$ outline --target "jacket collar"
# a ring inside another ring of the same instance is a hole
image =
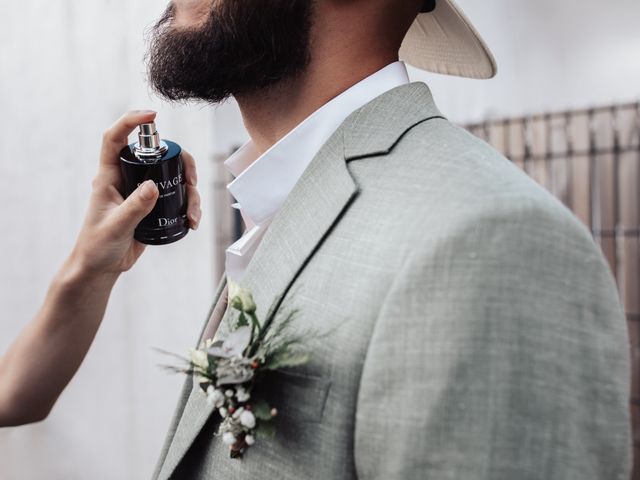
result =
[[[442,118],[434,103],[428,88],[424,83],[411,83],[386,92],[350,115],[324,145],[308,166],[274,217],[243,276],[242,286],[251,290],[257,306],[257,317],[265,322],[276,322],[275,314],[288,290],[333,227],[346,212],[358,193],[358,186],[348,167],[348,161],[386,154],[392,150],[404,133],[417,124],[433,118]],[[169,478],[214,410],[206,401],[205,396],[195,386],[186,404],[159,476],[161,480]],[[228,309],[221,322],[225,322],[232,309]]]
[[[378,97],[353,113],[344,123],[344,156],[347,161],[355,159],[385,154],[389,153],[395,145],[406,132],[419,123],[435,118],[444,118],[436,106],[429,88],[423,82],[416,82],[403,86],[397,87]]]
[[[226,186],[242,209],[243,217],[247,216],[252,224],[262,224],[267,222],[278,210],[306,168],[321,148],[349,115],[378,96],[398,86],[410,83],[404,62],[396,61],[384,67],[358,82],[327,102],[311,114],[265,152],[260,155],[254,143],[250,140],[223,163],[236,178]]]

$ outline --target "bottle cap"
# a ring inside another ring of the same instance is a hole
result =
[[[139,159],[148,161],[160,158],[168,149],[166,143],[161,140],[156,128],[155,122],[151,122],[147,123],[139,124],[139,129],[138,136],[139,142],[134,145],[134,153]]]

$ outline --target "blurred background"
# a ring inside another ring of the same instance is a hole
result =
[[[47,420],[32,426],[0,430],[0,479],[127,479],[150,478],[183,380],[156,367],[166,359],[153,351],[154,346],[179,353],[195,342],[222,271],[223,251],[240,232],[225,187],[230,179],[220,163],[247,138],[236,106],[232,101],[216,108],[165,104],[151,96],[144,77],[144,32],[165,8],[164,2],[112,0],[2,2],[3,27],[0,31],[0,138],[2,142],[0,213],[4,225],[0,240],[0,352],[4,351],[38,309],[50,280],[72,248],[83,218],[97,164],[102,132],[126,110],[138,107],[158,110],[157,125],[162,136],[177,141],[196,157],[204,212],[200,229],[171,246],[149,247],[134,269],[122,276],[111,297],[106,317],[86,360]],[[426,81],[444,115],[487,140],[560,198],[590,228],[605,253],[618,282],[629,325],[634,372],[631,403],[636,429],[635,451],[640,451],[640,387],[638,382],[640,355],[640,165],[640,28],[640,1],[626,0],[605,3],[594,0],[492,0],[484,2],[458,1],[495,53],[499,68],[498,77],[485,82],[429,74],[410,69],[412,80]]]

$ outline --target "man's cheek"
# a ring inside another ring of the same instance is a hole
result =
[[[197,26],[203,23],[207,18],[212,6],[213,2],[218,0],[174,0],[173,3],[175,10],[174,17],[172,21],[172,26],[179,28],[187,28]]]

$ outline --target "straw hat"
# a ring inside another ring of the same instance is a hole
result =
[[[491,78],[496,74],[497,68],[495,60],[488,47],[459,7],[451,0],[426,0],[422,12],[416,18],[406,35],[399,52],[401,59],[414,66],[431,72],[473,78]]]

